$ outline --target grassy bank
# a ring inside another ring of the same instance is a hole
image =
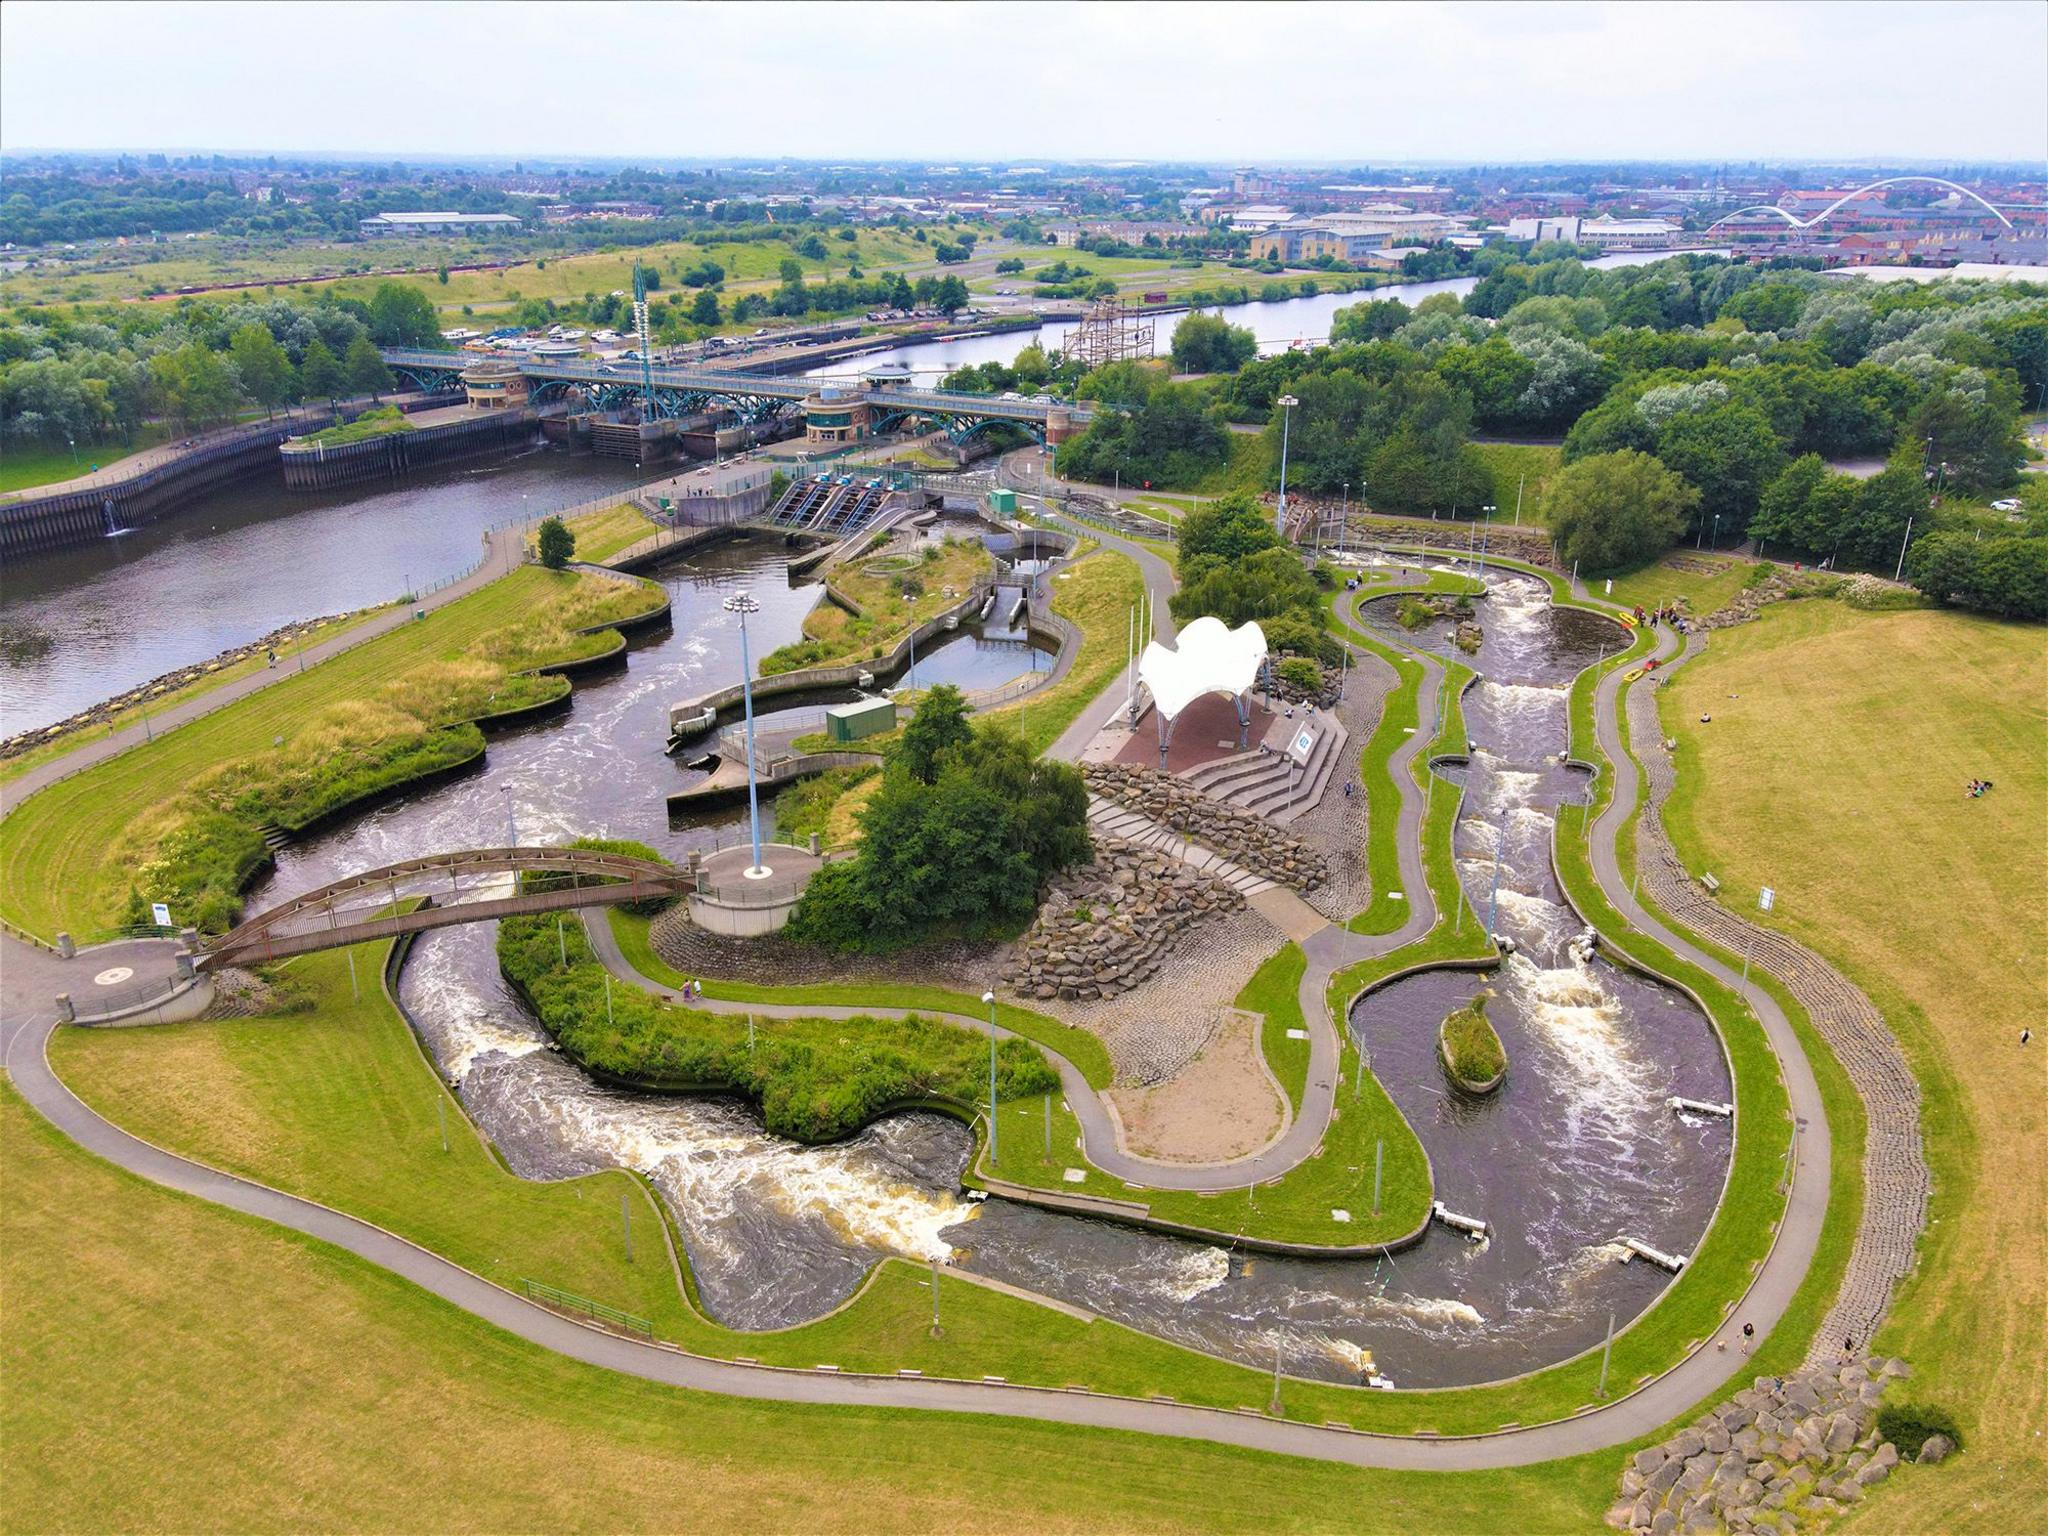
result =
[[[1338,1510],[1359,1531],[1515,1528],[1543,1532],[1587,1529],[1612,1497],[1616,1456],[1606,1453],[1524,1470],[1461,1475],[1374,1473],[1218,1447],[994,1418],[753,1403],[689,1393],[575,1364],[513,1339],[346,1253],[141,1182],[84,1154],[0,1087],[0,1145],[13,1178],[0,1211],[0,1286],[13,1301],[0,1343],[0,1479],[9,1491],[8,1529],[267,1529],[303,1523],[310,1507],[335,1527],[366,1530],[585,1526],[648,1532],[709,1525],[743,1531],[870,1529],[881,1506],[894,1524],[913,1529],[1316,1531]],[[964,1283],[945,1292],[948,1338],[1010,1321],[974,1305],[989,1294]],[[992,1502],[985,1469],[997,1461],[1033,1467]],[[274,1444],[280,1422],[292,1425],[292,1454],[251,1459],[251,1447]],[[930,1317],[913,1286],[907,1335]]]
[[[573,559],[600,564],[662,529],[633,505],[622,504],[614,507],[585,512],[565,521],[575,540]],[[529,536],[528,549],[534,548],[534,540]]]
[[[384,406],[367,411],[351,421],[326,428],[293,440],[299,442],[333,447],[343,446],[387,436],[409,433],[415,430],[414,424],[395,406]]]
[[[0,822],[0,862],[7,871],[0,909],[9,920],[46,937],[63,928],[80,935],[120,924],[130,896],[170,902],[176,922],[220,926],[234,912],[241,886],[265,858],[260,825],[303,826],[363,797],[479,755],[483,741],[469,720],[558,698],[569,686],[560,677],[523,675],[542,664],[600,653],[619,644],[615,631],[579,632],[646,611],[660,596],[642,584],[525,567],[437,610],[45,789]]]
[[[949,538],[941,545],[924,545],[922,555],[876,554],[830,573],[829,589],[852,605],[851,609],[829,598],[813,608],[803,621],[803,639],[777,648],[760,661],[759,672],[762,677],[855,659],[878,659],[895,647],[908,633],[964,599],[976,578],[993,569],[992,556],[976,541]]]
[[[1726,556],[1676,550],[1650,564],[1612,578],[1612,593],[1607,595],[1605,579],[1584,578],[1588,591],[1624,607],[1639,605],[1649,611],[1677,601],[1694,617],[1704,617],[1727,605],[1747,584],[1763,578],[1772,568],[1767,564]]]
[[[1306,958],[1298,945],[1290,942],[1261,965],[1234,1000],[1235,1006],[1261,1015],[1260,1047],[1267,1063],[1286,1094],[1294,1112],[1299,1113],[1306,1087],[1310,1050],[1309,1040],[1290,1038],[1290,1030],[1303,1030],[1297,990],[1306,968]]]
[[[1562,466],[1562,445],[1495,442],[1476,442],[1469,446],[1494,479],[1492,499],[1496,509],[1489,521],[1527,526],[1548,527],[1547,497],[1551,481]],[[1519,514],[1517,506],[1518,486],[1520,490]]]
[[[1484,1005],[1487,994],[1482,993],[1472,1004],[1454,1011],[1440,1025],[1440,1037],[1447,1066],[1460,1085],[1473,1088],[1491,1083],[1506,1071],[1508,1063],[1500,1039],[1485,1015]]]
[[[1143,594],[1143,584],[1135,561],[1112,550],[1097,549],[1057,572],[1053,578],[1052,611],[1077,626],[1081,636],[1079,649],[1067,673],[1059,681],[990,712],[1012,723],[1035,752],[1043,752],[1124,669],[1128,616]]]
[[[102,470],[117,468],[124,459],[168,440],[172,436],[168,426],[150,422],[139,427],[132,442],[81,444],[75,452],[69,445],[52,446],[32,441],[13,441],[0,459],[0,494],[55,484],[93,473],[95,464]]]
[[[1935,1186],[1919,1270],[1901,1289],[1878,1347],[1913,1360],[1915,1397],[1948,1405],[1960,1418],[1971,1450],[1960,1461],[1903,1479],[1912,1496],[1887,1496],[1858,1520],[1872,1529],[2025,1526],[2020,1489],[2041,1483],[2045,1455],[2030,1428],[2048,1414],[2048,1389],[2032,1366],[2045,1345],[2048,1282],[2033,1217],[2048,1190],[2036,1150],[2044,1130],[2039,1065],[2017,1044],[2020,1026],[2048,1015],[2042,980],[2048,945],[2037,903],[2045,869],[2040,816],[2048,785],[2040,744],[2048,727],[2048,652],[2041,629],[1944,611],[1862,613],[1832,601],[1774,604],[1758,622],[1716,633],[1712,647],[1664,685],[1664,728],[1679,739],[1678,786],[1666,819],[1688,865],[1716,872],[1726,904],[1812,945],[1867,992],[1905,1048],[1921,1085],[1924,1144]],[[1778,892],[1771,914],[1758,912],[1755,893],[1766,883]],[[1971,800],[1962,787],[1969,778],[1993,780],[1990,793]]]
[[[967,1111],[986,1102],[992,1069],[998,1100],[1042,1094],[1058,1086],[1058,1076],[1037,1049],[1023,1040],[1002,1041],[991,1070],[985,1038],[954,1024],[919,1017],[838,1019],[765,1017],[757,1022],[736,1014],[684,1008],[662,1001],[641,988],[611,984],[579,925],[534,916],[501,920],[496,950],[502,970],[571,1059],[609,1078],[657,1088],[724,1091],[741,1094],[759,1106],[768,1131],[796,1140],[816,1143],[848,1136],[894,1106],[921,1100],[940,1100]]]

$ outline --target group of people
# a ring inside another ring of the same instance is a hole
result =
[[[1981,798],[1984,793],[1993,787],[1992,781],[1972,778],[1966,786],[1966,792],[1970,798]]]
[[[1687,621],[1678,607],[1674,604],[1664,606],[1647,613],[1641,604],[1636,604],[1633,609],[1633,616],[1638,626],[1664,624],[1680,634],[1688,633]]]

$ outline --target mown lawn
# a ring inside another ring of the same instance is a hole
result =
[[[574,1364],[503,1334],[343,1252],[143,1183],[83,1153],[0,1087],[0,1143],[12,1178],[0,1215],[0,1282],[11,1301],[0,1343],[0,1478],[8,1489],[6,1529],[269,1529],[318,1522],[339,1529],[874,1530],[1149,1530],[1284,1531],[1578,1531],[1592,1527],[1613,1495],[1618,1451],[1516,1471],[1447,1475],[1371,1472],[1172,1440],[981,1417],[751,1403],[672,1389]],[[970,1325],[964,1283],[942,1293],[949,1334]],[[991,1466],[1030,1467],[1031,1475],[990,1481]]]
[[[1642,606],[1647,612],[1677,601],[1694,617],[1705,617],[1724,606],[1767,566],[1727,555],[1676,549],[1656,562],[1613,577],[1611,594],[1604,578],[1584,577],[1588,594],[1622,606]]]
[[[573,559],[589,563],[602,563],[661,529],[632,504],[622,504],[611,508],[582,513],[568,520],[567,525],[575,540]]]
[[[117,466],[122,459],[167,441],[172,434],[168,426],[148,422],[138,429],[132,443],[80,443],[75,451],[69,446],[11,440],[0,456],[0,494],[66,481],[92,472],[95,465],[104,470]]]
[[[571,635],[569,625],[605,622],[645,610],[658,594],[642,585],[528,566],[394,631],[388,632],[39,792],[0,822],[0,912],[23,928],[47,936],[66,929],[81,934],[117,925],[130,887],[153,880],[148,866],[209,814],[197,806],[195,785],[219,782],[222,794],[251,782],[287,782],[341,768],[393,731],[418,730],[421,723],[549,696],[567,684],[556,678],[513,678],[512,672],[561,656],[586,654],[617,642],[601,635]]]
[[[1858,1529],[2021,1529],[2035,1523],[2048,1457],[2037,1428],[2048,1415],[2048,1378],[2037,1367],[2048,1342],[2048,1268],[2043,1265],[2038,1216],[2048,1195],[2043,1159],[2042,1040],[2020,1047],[2020,1027],[2048,1019],[2048,933],[2039,898],[2048,885],[2048,645],[2042,629],[1934,609],[1866,614],[1829,600],[1773,604],[1758,622],[1717,632],[1708,651],[1675,674],[1662,693],[1664,729],[1679,739],[1679,786],[1666,819],[1689,865],[1714,871],[1730,907],[1777,926],[1826,955],[1867,992],[1905,1046],[1922,1086],[1925,1147],[1936,1185],[1919,1270],[1896,1298],[1878,1349],[1904,1354],[1915,1366],[1912,1396],[1949,1406],[1965,1428],[1969,1452],[1935,1472],[1917,1472],[1858,1520]],[[1970,778],[1994,782],[1982,799],[1965,796]],[[1756,907],[1761,885],[1777,892],[1770,915]]]
[[[1470,446],[1494,477],[1493,502],[1496,508],[1492,522],[1548,527],[1546,500],[1551,481],[1562,466],[1562,445],[1478,442]]]

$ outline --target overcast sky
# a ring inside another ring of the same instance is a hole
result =
[[[2048,6],[2036,0],[1922,3],[1112,4],[205,4],[8,0],[0,14],[0,149],[314,150],[398,155],[725,156],[1387,161],[1672,158],[2048,160]]]

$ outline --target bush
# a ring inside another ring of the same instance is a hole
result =
[[[565,847],[633,857],[668,866],[672,862],[648,844],[627,839],[585,837],[572,840]],[[575,876],[555,873],[522,874],[520,881],[521,893],[546,891],[574,884]],[[641,916],[652,916],[667,906],[672,898],[658,896],[620,905],[621,910]],[[588,883],[615,884],[617,880],[584,878]]]
[[[536,548],[540,562],[550,570],[562,570],[573,555],[575,547],[575,536],[560,517],[550,516],[542,521],[538,531]]]
[[[1890,1441],[1904,1460],[1910,1461],[1916,1458],[1927,1439],[1936,1434],[1947,1436],[1959,1450],[1965,1442],[1953,1416],[1945,1409],[1934,1405],[1909,1403],[1881,1405],[1877,1418],[1877,1428],[1882,1439]]]
[[[987,1043],[978,1033],[919,1017],[778,1020],[763,1027],[752,1045],[744,1018],[668,1005],[638,987],[610,985],[579,924],[557,926],[550,915],[501,920],[497,944],[500,969],[568,1055],[601,1074],[654,1087],[733,1091],[757,1101],[768,1131],[812,1144],[848,1136],[894,1105],[935,1099],[971,1107],[987,1092]],[[1060,1081],[1036,1045],[1010,1038],[997,1047],[997,1099],[1050,1093]]]
[[[1319,695],[1322,687],[1322,674],[1320,666],[1315,662],[1301,658],[1288,658],[1280,662],[1276,670],[1281,681],[1312,699]]]

